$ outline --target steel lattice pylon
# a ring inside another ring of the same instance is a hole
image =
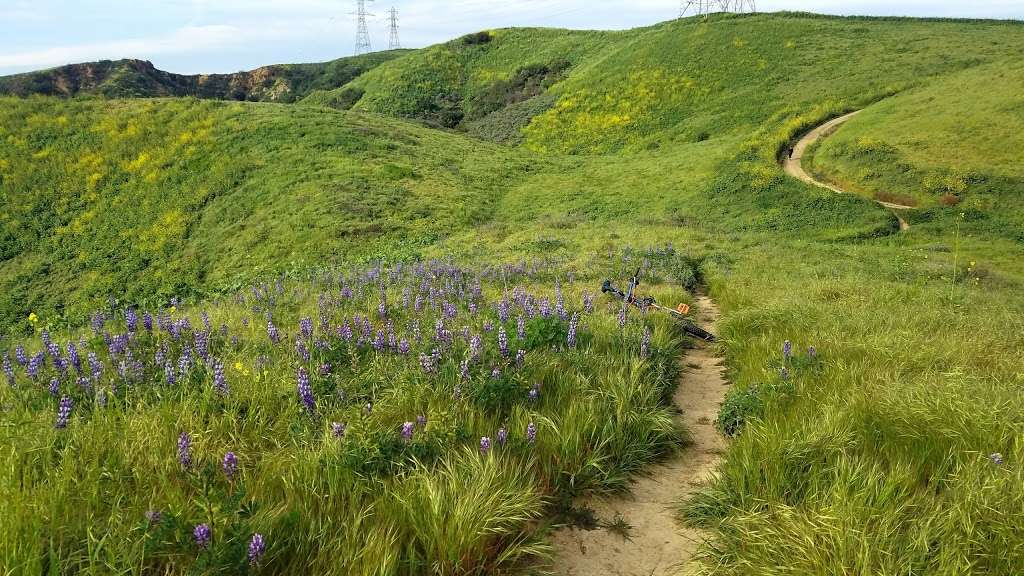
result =
[[[682,0],[680,10],[680,17],[693,16],[705,16],[717,12],[756,12],[755,0]]]
[[[368,53],[372,51],[371,43],[366,20],[367,16],[366,7],[366,1],[372,2],[373,0],[357,0],[357,33],[355,53],[356,55]]]

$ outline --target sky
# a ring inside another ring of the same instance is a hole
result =
[[[355,43],[355,0],[0,0],[0,75],[100,59],[138,58],[150,60],[160,69],[183,74],[233,72],[268,64],[323,61],[353,54]],[[367,0],[368,9],[373,15],[368,22],[373,49],[385,48],[388,41],[387,11],[394,6],[398,11],[402,47],[419,48],[474,31],[508,26],[544,26],[583,29],[622,29],[652,24],[678,16],[680,0]],[[1024,0],[757,0],[758,11],[796,10],[845,15],[885,15],[1024,19]]]

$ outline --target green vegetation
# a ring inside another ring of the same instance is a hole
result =
[[[974,229],[983,229],[985,234],[1024,241],[1024,167],[1019,158],[1024,146],[1024,100],[1020,88],[1024,80],[1024,68],[1018,59],[970,68],[886,100],[851,120],[838,135],[824,141],[811,161],[821,177],[875,198],[921,207],[920,213],[909,216],[922,225],[938,219],[948,229],[948,221],[942,221],[942,206],[952,206],[970,216]]]
[[[98,95],[110,98],[184,96],[214,99],[286,102],[298,101],[314,91],[330,90],[344,85],[377,65],[402,55],[406,51],[389,51],[344,58],[322,63],[271,65],[254,70],[229,74],[181,75],[158,70],[149,61],[131,60],[107,61],[68,65],[53,69],[0,77],[0,94],[21,96],[38,95],[72,96],[83,95]]]
[[[1019,518],[1024,514],[1024,425],[1022,421],[1024,277],[1019,199],[1020,53],[1024,29],[1019,23],[825,17],[779,14],[676,21],[626,33],[502,30],[474,35],[388,61],[336,91],[315,92],[300,106],[179,101],[123,102],[3,101],[0,162],[5,206],[30,206],[3,219],[3,323],[15,332],[80,323],[110,295],[150,307],[182,294],[237,327],[241,308],[209,300],[212,293],[257,278],[375,259],[396,262],[438,257],[464,263],[553,259],[574,300],[584,287],[647,257],[659,278],[690,288],[699,279],[723,308],[722,345],[734,390],[718,424],[734,436],[720,478],[680,509],[688,520],[712,531],[703,571],[715,574],[1016,574],[1024,571]],[[556,514],[542,504],[580,493],[625,488],[627,475],[677,442],[678,434],[661,426],[595,431],[614,410],[663,415],[672,363],[641,362],[655,372],[634,372],[636,332],[622,341],[612,309],[601,302],[586,320],[586,356],[557,356],[542,345],[523,375],[527,383],[541,370],[560,392],[540,409],[558,446],[539,446],[538,463],[557,454],[558,469],[539,474],[523,453],[481,461],[473,441],[507,419],[520,429],[527,414],[495,389],[442,423],[466,422],[464,437],[414,464],[404,452],[386,460],[399,469],[368,491],[363,479],[323,478],[319,458],[330,456],[326,427],[303,429],[294,397],[293,358],[275,351],[271,381],[238,377],[237,395],[256,406],[230,421],[207,389],[150,399],[74,420],[64,436],[51,429],[56,405],[39,385],[3,391],[16,417],[0,445],[20,457],[6,473],[5,494],[20,494],[23,467],[46,499],[86,485],[109,491],[85,499],[95,518],[114,517],[112,533],[84,532],[86,512],[58,535],[30,539],[48,523],[17,507],[18,529],[3,544],[6,557],[37,563],[44,557],[66,571],[102,572],[113,557],[141,567],[197,557],[184,546],[152,556],[130,530],[156,493],[176,474],[172,442],[183,426],[202,432],[197,450],[207,462],[238,440],[258,456],[248,469],[263,511],[236,521],[220,515],[218,534],[229,526],[278,534],[269,548],[284,572],[310,557],[325,561],[371,530],[375,549],[344,561],[356,574],[370,564],[410,572],[468,573],[485,568],[516,570],[541,551],[537,519]],[[894,215],[864,198],[817,190],[785,177],[775,159],[786,144],[826,118],[868,107],[814,154],[815,169],[867,195],[888,192],[916,198],[923,209],[906,214],[913,227],[900,233]],[[449,403],[454,374],[413,386],[411,363],[378,366],[371,375],[355,371],[335,379],[346,385],[376,386],[389,410],[372,424],[393,435],[404,414]],[[127,450],[111,429],[151,448],[162,472],[138,487],[134,471],[154,467],[109,464],[90,450]],[[307,295],[282,297],[282,325],[291,326],[311,306],[319,287],[287,283]],[[452,518],[449,497],[472,494],[495,516]],[[518,510],[493,506],[469,476],[493,479],[495,494],[523,493]],[[513,149],[387,117],[417,120],[523,145]],[[148,228],[159,232],[167,252],[143,253],[129,240]],[[239,347],[218,349],[254,365],[256,322]],[[76,163],[89,152],[102,157],[96,200],[88,200],[91,166]],[[680,347],[668,326],[656,325],[655,347],[670,356]],[[559,341],[564,325],[532,327],[533,344]],[[83,456],[53,461],[51,446],[69,440]],[[197,516],[187,488],[178,487],[172,508]],[[590,457],[607,457],[596,474],[575,474]],[[172,206],[187,223],[175,228],[158,220]],[[207,130],[191,155],[178,139]],[[471,558],[455,568],[442,551],[457,549]],[[553,277],[521,282],[542,292]],[[331,406],[350,420],[358,406]],[[939,202],[947,191],[961,199],[954,207]],[[963,86],[992,85],[972,98]],[[795,345],[792,359],[781,355],[786,339]],[[501,542],[478,537],[492,526]],[[93,217],[86,201],[103,201]],[[152,413],[152,431],[138,423]]]
[[[0,428],[5,465],[0,470],[0,563],[15,574],[45,573],[50,566],[87,573],[238,573],[248,569],[246,544],[259,533],[268,545],[258,569],[271,573],[366,574],[426,573],[502,574],[543,552],[541,519],[549,504],[586,492],[621,490],[633,474],[679,443],[682,436],[664,402],[674,388],[682,342],[666,319],[634,317],[622,328],[616,311],[592,306],[591,296],[566,282],[561,268],[537,260],[529,265],[464,270],[440,263],[324,273],[304,281],[257,285],[224,301],[189,310],[163,309],[156,318],[108,312],[77,338],[81,371],[62,342],[59,354],[78,378],[69,383],[51,359],[36,373],[32,361],[11,370],[15,379],[0,392],[6,418],[22,424]],[[201,523],[211,527],[212,543],[198,547],[192,530]],[[61,397],[73,408],[63,422],[56,414]],[[684,298],[678,286],[659,290],[664,297]],[[108,348],[100,334],[114,333],[121,343]],[[85,354],[96,352],[100,375]],[[96,531],[95,518],[104,518],[102,533]],[[56,380],[55,390],[38,384]]]

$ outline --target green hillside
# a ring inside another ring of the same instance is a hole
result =
[[[0,95],[28,96],[33,95],[73,96],[96,95],[111,98],[185,96],[215,99],[255,101],[295,102],[315,90],[328,90],[342,86],[381,63],[402,55],[405,51],[389,51],[344,58],[322,63],[273,65],[249,71],[226,74],[180,75],[156,69],[151,62],[131,59],[66,65],[52,69],[0,77]]]
[[[95,303],[113,296],[125,302],[161,302],[174,295],[184,296],[237,286],[241,279],[372,257],[407,258],[449,234],[489,219],[507,182],[519,178],[527,165],[512,151],[386,119],[298,107],[225,104],[192,100],[63,102],[49,99],[1,100],[0,119],[5,146],[0,151],[0,197],[7,208],[0,218],[0,313],[4,327],[22,326],[29,310],[60,323],[83,318]]]
[[[92,333],[84,326],[92,309],[120,317],[126,305],[156,311],[179,295],[182,309],[161,310],[177,322],[185,315],[196,331],[206,310],[241,340],[213,336],[215,355],[240,364],[228,399],[219,399],[212,367],[169,389],[174,369],[146,363],[143,392],[113,392],[108,380],[73,390],[82,407],[65,436],[52,426],[59,399],[17,364],[15,386],[0,390],[0,405],[14,406],[0,445],[16,464],[0,473],[0,516],[15,518],[0,538],[0,558],[43,572],[232,570],[245,562],[242,529],[273,536],[267,569],[277,574],[312,567],[323,573],[527,573],[543,563],[546,524],[577,496],[622,489],[628,477],[681,440],[665,425],[673,357],[686,345],[653,315],[631,317],[623,329],[611,300],[586,313],[583,292],[595,292],[604,278],[650,265],[650,285],[666,302],[705,288],[723,309],[720,345],[732,386],[721,417],[734,436],[718,479],[679,508],[684,521],[710,530],[699,569],[706,574],[1016,574],[1024,572],[1024,265],[1019,160],[1021,23],[994,21],[834,18],[801,13],[691,18],[622,33],[526,29],[479,33],[389,60],[336,90],[315,90],[298,105],[191,101],[0,99],[0,354],[22,343],[41,351],[41,330],[87,339],[107,363],[104,379],[120,359],[101,335],[127,330],[119,318]],[[243,445],[249,455],[243,506],[204,511],[174,460],[174,441],[184,429],[199,434],[194,456],[216,469],[226,449]],[[523,313],[525,291],[555,300],[555,284],[582,316],[581,350],[566,346],[569,320],[538,321],[512,345],[529,347],[525,366],[498,352],[497,325],[511,334],[516,321],[500,318],[506,297]],[[800,134],[839,113],[866,108],[813,153],[813,169],[860,194],[837,195],[787,178],[776,161]],[[434,322],[442,316],[485,336],[488,362],[459,374],[471,339],[447,348],[435,373],[431,335],[408,357],[382,351],[389,318],[400,336],[413,338],[413,319],[439,342],[447,338]],[[185,522],[211,515],[218,531],[232,530],[207,556],[193,551],[188,531],[143,545],[139,521],[154,500]],[[166,330],[138,337],[136,355],[179,359],[187,344]],[[921,206],[901,233],[895,215],[863,196],[913,198]],[[381,325],[360,344],[342,343],[333,330],[357,314]],[[313,372],[319,421],[296,403],[296,368]],[[479,448],[503,422],[519,432],[507,455]],[[403,422],[429,411],[424,445],[398,435]],[[299,318],[323,319],[315,331],[328,347],[294,333]],[[361,422],[344,443],[335,443],[328,421]],[[286,325],[284,345],[268,344],[265,321]],[[535,449],[520,430],[532,420],[545,431]],[[95,388],[105,384],[114,408],[96,409]],[[656,357],[642,351],[643,328],[652,329]],[[537,381],[545,392],[539,405],[523,394]],[[80,476],[102,488],[76,495]],[[98,517],[114,526],[102,536],[91,530]],[[315,360],[304,357],[294,342],[308,342]],[[369,542],[365,556],[352,553],[354,542]]]
[[[943,78],[879,103],[851,121],[840,133],[824,142],[812,160],[823,177],[871,197],[896,200],[922,209],[911,217],[924,224],[949,212],[941,207],[952,207],[969,214],[973,221],[985,222],[987,233],[1024,240],[1024,167],[1019,158],[1024,145],[1024,68],[1017,59],[978,66]]]

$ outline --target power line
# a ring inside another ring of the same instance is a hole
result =
[[[367,23],[366,2],[375,0],[357,0],[357,33],[355,53],[357,55],[368,53],[372,51],[371,43]]]
[[[389,46],[389,50],[396,50],[402,48],[399,37],[398,16],[397,8],[392,7],[389,12],[390,27]]]

